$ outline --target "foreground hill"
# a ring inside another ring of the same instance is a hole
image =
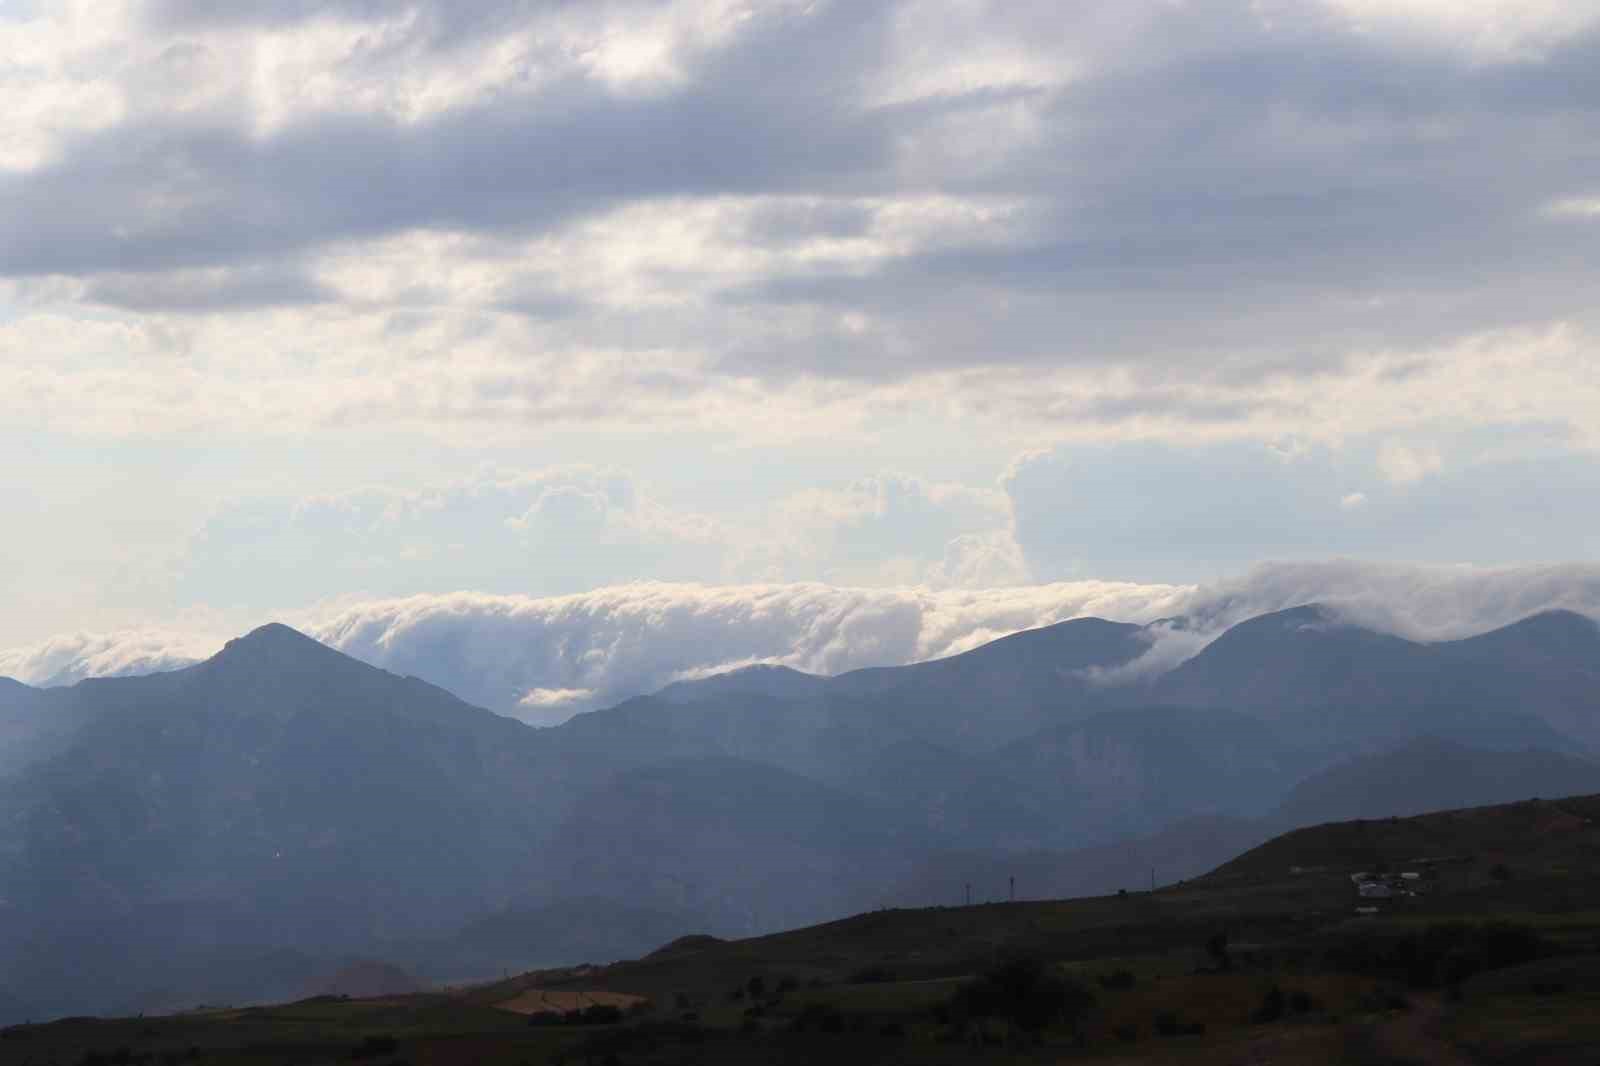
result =
[[[1087,1055],[1119,1062],[1506,1062],[1554,1064],[1591,1061],[1600,1050],[1600,916],[1573,905],[1600,886],[1600,795],[1306,828],[1269,840],[1211,873],[1162,890],[1063,900],[883,910],[758,938],[677,937],[632,961],[531,972],[463,990],[394,995],[407,979],[382,966],[362,965],[387,977],[379,999],[320,998],[256,1009],[217,1009],[169,1018],[78,1020],[0,1030],[0,1047],[20,1061],[122,1061],[196,1061],[410,1061],[488,1066],[609,1060],[638,1064],[1058,1062]],[[1419,867],[1436,871],[1427,893],[1383,902],[1378,916],[1357,916],[1352,872]]]

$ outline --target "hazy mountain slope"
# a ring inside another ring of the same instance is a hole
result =
[[[1180,708],[1145,708],[1102,712],[1080,722],[1050,727],[1001,749],[996,759],[1046,803],[1059,822],[1072,825],[1080,839],[1098,841],[1146,833],[1185,817],[1210,813],[1253,815],[1270,810],[1288,786],[1307,769],[1304,760],[1279,740],[1274,730],[1260,720],[1233,712]]]
[[[966,887],[971,885],[974,903],[1006,899],[1014,876],[1018,899],[1052,899],[1102,895],[1147,889],[1152,879],[1160,886],[1205,873],[1273,835],[1265,821],[1224,816],[1190,817],[1146,836],[1069,851],[993,852],[946,853],[932,856],[896,889],[895,897],[901,906],[953,905],[964,902]]]
[[[569,965],[636,957],[683,934],[685,930],[705,928],[709,918],[697,912],[656,909],[610,898],[569,898],[546,904],[518,904],[471,921],[444,944],[429,944],[421,951],[415,970],[445,980],[479,980],[511,969]]]
[[[1441,654],[1455,666],[1450,695],[1458,702],[1475,701],[1477,705],[1502,707],[1536,715],[1555,729],[1581,741],[1594,750],[1600,750],[1600,627],[1593,619],[1568,611],[1549,611],[1477,637],[1436,645]]]
[[[560,792],[548,784],[572,773],[545,752],[534,729],[464,703],[432,686],[363,665],[279,625],[232,642],[212,660],[172,674],[80,684],[68,692],[93,713],[60,754],[25,769],[5,784],[0,809],[0,896],[10,899],[31,940],[13,953],[14,982],[41,1003],[64,1002],[92,1010],[94,996],[128,984],[165,997],[183,991],[142,985],[152,974],[96,983],[85,976],[141,958],[169,975],[198,967],[215,955],[295,946],[313,952],[354,952],[383,940],[445,932],[467,917],[520,896],[539,865],[540,845],[564,813]],[[107,932],[86,942],[80,934],[89,919],[109,921]]]
[[[937,840],[896,813],[852,795],[766,765],[723,757],[670,762],[628,771],[582,798],[550,848],[563,857],[563,871],[555,876],[554,894],[624,896],[634,906],[701,912],[715,922],[712,932],[777,929],[877,904],[915,857],[935,847]]]
[[[1031,848],[1077,840],[1079,833],[1077,820],[1050,802],[1049,796],[1015,772],[1016,768],[995,755],[962,753],[918,738],[866,746],[843,740],[837,745],[833,765],[818,775],[829,784],[866,797],[892,809],[951,844],[965,847],[1010,849]]]
[[[58,723],[50,713],[53,709],[47,693],[8,678],[0,678],[0,779],[33,761],[37,748],[47,742]]]
[[[1507,752],[1475,749],[1442,739],[1424,737],[1382,754],[1359,757],[1320,772],[1292,788],[1275,814],[1276,821],[1293,825],[1417,814],[1429,811],[1507,803],[1538,796],[1551,797],[1600,792],[1600,763],[1567,754],[1542,751]]]
[[[1253,618],[1228,630],[1202,652],[1153,683],[1150,698],[1169,705],[1229,708],[1282,724],[1287,739],[1333,751],[1364,748],[1420,734],[1442,735],[1476,746],[1570,748],[1600,741],[1600,685],[1596,685],[1594,655],[1600,655],[1600,638],[1542,643],[1539,623],[1521,633],[1501,631],[1470,640],[1429,646],[1345,623],[1325,607],[1310,605]]]
[[[854,671],[832,679],[825,688],[829,699],[857,714],[872,714],[901,732],[965,751],[988,750],[1047,726],[1106,706],[1105,691],[1087,679],[1088,670],[1122,665],[1148,650],[1148,640],[1139,626],[1085,617],[1014,634],[959,655],[907,666]]]
[[[327,897],[312,924],[347,922],[347,929],[378,933],[428,922],[428,911],[442,901],[490,903],[510,892],[528,863],[505,858],[531,852],[537,833],[539,751],[534,730],[464,703],[437,688],[365,666],[278,625],[231,643],[213,659],[150,684],[141,678],[103,690],[132,696],[86,725],[63,753],[24,772],[16,783],[25,818],[19,899],[43,906],[121,907],[145,900],[212,898],[255,900],[267,914],[282,915],[306,897]]]

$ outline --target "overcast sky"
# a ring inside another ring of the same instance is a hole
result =
[[[1571,0],[926,0],[0,0],[0,647],[37,664],[40,648],[197,648],[271,618],[329,620],[404,600],[468,617],[488,604],[601,602],[648,620],[654,580],[745,618],[776,595],[801,631],[841,603],[986,604],[967,635],[1101,605],[1096,588],[1139,588],[1124,613],[1159,611],[1176,589],[1223,584],[1275,559],[1491,567],[1600,563],[1600,3]],[[848,663],[946,648],[869,630],[855,632]],[[520,680],[534,704],[605,686]],[[751,644],[727,660],[777,654]]]

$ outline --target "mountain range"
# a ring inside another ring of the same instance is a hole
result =
[[[469,704],[430,684],[369,667],[280,625],[264,626],[186,670],[40,690],[0,678],[0,1003],[18,1015],[139,1010],[197,1002],[219,987],[238,999],[267,998],[354,958],[386,958],[437,981],[644,951],[682,932],[742,935],[815,922],[874,907],[958,901],[969,886],[991,899],[1014,877],[1026,896],[1090,894],[1198,875],[1289,826],[1600,789],[1600,626],[1580,615],[1553,611],[1471,639],[1426,645],[1363,628],[1312,605],[1246,620],[1170,671],[1140,671],[1141,658],[1181,620],[1144,627],[1084,618],[1014,635],[944,660],[823,677],[765,665],[671,686],[542,731]]]

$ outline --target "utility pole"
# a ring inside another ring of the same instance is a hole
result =
[[[965,902],[966,906],[970,907],[972,903],[971,883],[967,882],[965,885]]]
[[[1013,875],[1009,877],[1009,902],[1015,902],[1015,877]]]
[[[1153,894],[1156,886],[1155,877],[1155,870],[1153,865],[1150,872],[1150,890]]]

